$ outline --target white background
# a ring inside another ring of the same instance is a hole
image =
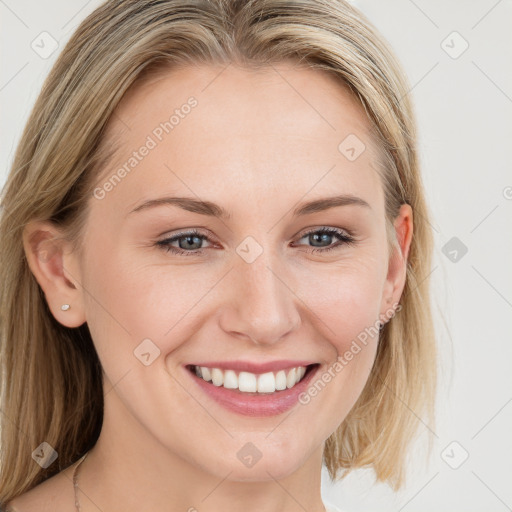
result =
[[[512,125],[512,0],[449,1],[435,0],[357,0],[352,3],[362,10],[389,41],[407,73],[418,122],[423,177],[432,211],[436,246],[432,274],[434,293],[433,303],[439,337],[442,375],[436,425],[420,424],[421,440],[430,430],[435,441],[428,467],[413,453],[409,482],[405,490],[395,495],[385,484],[373,485],[370,471],[356,471],[345,480],[332,485],[325,470],[323,477],[323,493],[326,499],[348,511],[403,511],[407,512],[458,511],[498,512],[512,510],[512,371],[511,321],[512,317]],[[0,0],[1,38],[0,95],[0,144],[1,184],[4,183],[21,132],[44,79],[57,56],[78,24],[101,3],[95,0],[23,1]],[[45,30],[59,42],[59,48],[46,60],[32,50],[31,43]],[[454,236],[467,247],[467,254],[454,263],[442,250]],[[456,465],[467,451],[468,458],[457,470],[450,467]],[[464,39],[470,47],[456,58],[451,58],[463,48]]]

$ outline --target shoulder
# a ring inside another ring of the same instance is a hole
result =
[[[70,508],[70,504],[74,504],[74,490],[72,482],[72,467],[69,467],[7,503],[1,512],[69,512]]]

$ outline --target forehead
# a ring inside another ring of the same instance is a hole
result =
[[[370,134],[369,123],[363,108],[342,84],[326,73],[293,64],[283,64],[251,69],[234,66],[189,66],[168,70],[129,90],[119,104],[106,132],[106,137],[116,139],[119,145],[114,158],[101,179],[106,180],[122,165],[130,172],[109,196],[131,206],[142,198],[148,198],[164,191],[211,197],[229,191],[258,197],[269,192],[298,195],[332,192],[333,186],[339,193],[366,193],[365,199],[378,201],[381,187],[376,167],[377,149]],[[139,154],[132,170],[127,163],[142,146],[151,147],[141,159]]]

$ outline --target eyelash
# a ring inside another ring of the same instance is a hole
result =
[[[170,238],[158,241],[155,245],[165,251],[184,256],[202,255],[206,249],[205,248],[188,251],[171,246],[171,243],[185,237],[196,236],[204,240],[211,241],[208,237],[195,229],[178,234]],[[338,237],[340,241],[335,245],[324,248],[313,248],[310,252],[314,253],[315,252],[325,253],[334,249],[340,248],[344,245],[355,245],[356,241],[354,237],[342,230],[328,227],[323,227],[323,228],[311,230],[303,234],[300,238],[301,239],[311,234],[325,234],[334,235]]]

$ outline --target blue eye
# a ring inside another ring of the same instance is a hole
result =
[[[210,241],[210,239],[196,230],[191,230],[159,241],[155,245],[167,252],[185,256],[202,255],[206,248],[193,247],[201,244],[203,240]],[[309,242],[316,243],[322,243],[327,242],[328,247],[313,247],[310,252],[326,252],[335,249],[340,248],[345,245],[354,245],[356,242],[355,238],[342,229],[323,227],[325,228],[311,230],[303,235],[299,240],[308,237]],[[338,243],[334,245],[328,240],[334,237],[338,238]],[[178,248],[171,244],[178,241]]]
[[[356,243],[355,238],[341,229],[324,227],[326,228],[316,229],[308,232],[301,237],[301,239],[308,237],[308,240],[315,243],[324,241],[329,238],[337,237],[339,241],[337,244],[326,247],[321,247],[313,248],[310,252],[326,252],[335,249],[340,248],[344,245],[352,245]]]
[[[192,245],[197,244],[203,240],[208,240],[208,237],[207,237],[196,230],[191,230],[157,242],[156,245],[168,252],[169,252],[186,256],[202,254],[204,249],[189,247]],[[178,248],[171,245],[172,242],[184,240],[183,244],[179,241]]]

